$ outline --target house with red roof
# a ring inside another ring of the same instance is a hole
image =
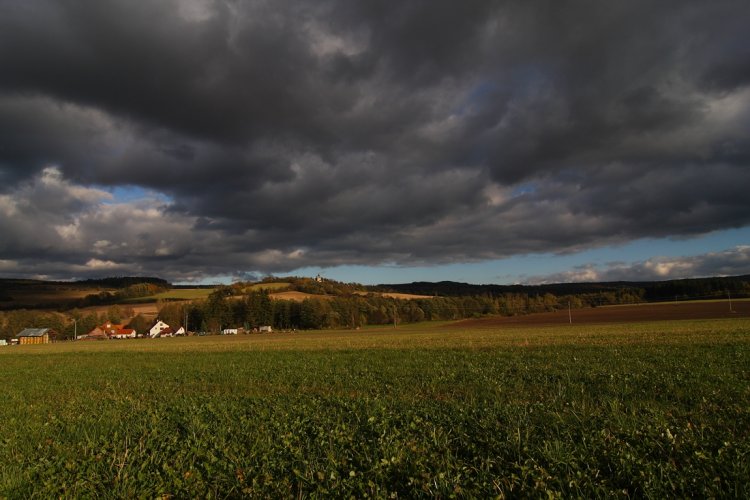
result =
[[[107,322],[92,329],[86,336],[81,339],[92,340],[119,339],[136,338],[137,333],[134,329],[125,327],[125,325],[119,324],[115,324],[111,322]]]

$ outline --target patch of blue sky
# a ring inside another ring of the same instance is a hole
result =
[[[495,82],[488,80],[484,80],[473,87],[468,93],[466,97],[455,110],[456,115],[464,115],[471,112],[481,106],[497,89]]]
[[[586,266],[605,269],[612,263],[631,264],[657,258],[680,258],[725,251],[742,245],[750,245],[750,226],[741,228],[718,231],[690,239],[659,238],[637,240],[624,244],[591,249],[575,253],[558,255],[549,253],[525,255],[473,263],[459,263],[428,266],[409,266],[387,265],[370,266],[362,265],[346,265],[327,267],[308,266],[285,273],[276,273],[276,276],[301,276],[314,277],[319,274],[325,278],[343,282],[354,282],[368,285],[392,283],[405,283],[417,281],[453,281],[480,284],[510,284],[526,282],[529,278],[562,273]],[[187,282],[183,284],[203,285],[232,282],[232,276],[213,276],[194,282]]]
[[[555,255],[534,255],[507,259],[517,265],[516,281],[522,281],[527,277],[553,274],[570,271],[580,267],[589,266],[601,269],[606,269],[613,264],[631,264],[659,258],[675,259],[725,251],[741,245],[750,244],[750,226],[743,228],[717,231],[689,239],[661,238],[640,239],[624,244],[591,249],[571,254]]]
[[[750,244],[750,226],[747,227],[716,231],[703,235],[690,238],[658,238],[642,239],[618,246],[613,246],[584,251],[574,255],[591,262],[605,264],[611,262],[637,262],[660,257],[687,257],[727,250],[737,246]]]
[[[166,203],[173,201],[172,198],[165,194],[151,189],[145,189],[139,186],[129,185],[124,186],[105,187],[105,190],[112,194],[113,198],[109,203],[115,204],[120,203],[127,203],[140,200],[157,200]]]
[[[183,281],[176,281],[172,284],[183,286],[203,286],[224,285],[228,285],[235,281],[232,276],[228,275],[218,275],[214,276],[206,277],[190,281],[185,280]]]
[[[281,275],[315,276],[320,273],[323,277],[339,281],[367,284],[404,283],[415,281],[456,281],[481,284],[505,284],[522,283],[533,277],[563,273],[587,266],[605,269],[612,263],[630,264],[656,258],[679,258],[724,251],[740,245],[750,245],[750,226],[742,228],[718,231],[698,237],[687,239],[662,238],[658,239],[643,239],[624,244],[591,249],[571,254],[532,254],[473,263],[459,263],[430,266],[400,266],[392,265],[368,266],[305,267]]]
[[[531,93],[536,92],[540,85],[549,80],[549,74],[555,69],[551,64],[536,62],[517,64],[511,68],[504,68],[503,72],[498,72],[488,78],[484,78],[475,84],[468,92],[465,98],[458,107],[455,112],[460,115],[465,114],[479,108],[490,99],[497,96],[498,92],[509,95]]]
[[[537,189],[535,185],[531,183],[524,183],[516,186],[512,191],[512,196],[514,197],[521,196],[527,194],[533,194]]]

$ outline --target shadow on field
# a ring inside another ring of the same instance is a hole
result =
[[[571,315],[573,324],[591,324],[620,323],[692,319],[714,319],[746,317],[750,316],[750,301],[732,301],[731,312],[729,301],[707,301],[703,302],[681,302],[609,306],[572,310]],[[484,328],[493,326],[514,325],[540,326],[565,324],[569,323],[569,314],[567,309],[546,313],[538,313],[519,316],[497,317],[464,320],[450,325],[465,328]]]

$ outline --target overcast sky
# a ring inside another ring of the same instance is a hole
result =
[[[452,279],[488,283],[621,279],[642,279],[750,273],[750,3],[746,1],[446,1],[154,0],[0,0],[0,275],[19,277],[78,278],[118,275],[157,275],[173,281],[227,280],[276,273],[318,273],[346,281],[379,282]]]

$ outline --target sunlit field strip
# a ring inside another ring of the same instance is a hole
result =
[[[512,325],[505,327],[482,327],[462,328],[447,322],[424,323],[394,327],[372,327],[361,330],[343,330],[276,332],[269,334],[251,334],[241,335],[95,341],[59,342],[54,344],[0,348],[0,355],[15,353],[41,354],[71,352],[125,351],[150,352],[290,350],[402,349],[407,348],[432,349],[481,349],[501,347],[595,344],[675,344],[701,342],[729,342],[745,336],[750,329],[750,318],[727,319],[664,321],[618,324],[536,326]]]

